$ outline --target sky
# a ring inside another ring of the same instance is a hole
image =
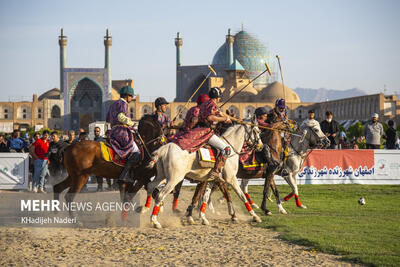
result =
[[[104,67],[104,48],[103,39],[106,28],[110,29],[113,40],[112,51],[112,79],[134,79],[135,93],[140,95],[142,101],[152,101],[157,96],[163,96],[171,101],[175,98],[176,67],[174,38],[179,31],[183,40],[182,65],[197,65],[210,64],[216,51],[225,41],[225,36],[230,27],[235,34],[244,25],[245,29],[266,44],[272,55],[280,54],[285,84],[291,88],[322,88],[342,90],[358,88],[370,94],[380,92],[386,87],[386,93],[400,93],[400,15],[400,1],[379,0],[328,0],[238,1],[234,0],[208,1],[122,1],[88,0],[48,1],[0,0],[0,101],[19,99],[31,100],[34,93],[39,95],[52,88],[59,87],[59,54],[58,37],[62,28],[68,37],[67,52],[67,67]]]

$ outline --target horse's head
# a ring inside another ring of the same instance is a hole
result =
[[[161,146],[166,143],[166,138],[163,132],[162,127],[158,121],[157,120],[156,116],[148,114],[146,114],[140,119],[138,127],[138,131],[146,145],[150,151],[154,151],[155,150]]]
[[[319,148],[326,147],[330,145],[330,141],[325,135],[322,131],[318,122],[314,120],[312,121],[308,121],[302,124],[300,128],[300,129],[303,133],[302,137],[300,141],[301,142],[305,141],[303,140],[308,140],[308,144],[310,148]]]

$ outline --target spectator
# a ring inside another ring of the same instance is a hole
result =
[[[54,131],[51,134],[51,140],[52,140],[49,145],[48,155],[49,165],[49,169],[51,176],[58,177],[62,177],[65,172],[64,166],[63,163],[63,155],[64,151],[68,145],[63,141],[59,138],[58,132]]]
[[[330,141],[331,145],[330,145],[329,149],[336,149],[338,148],[336,140],[336,137],[339,132],[339,125],[337,121],[335,120],[333,120],[333,114],[331,111],[327,111],[325,115],[326,115],[326,119],[320,123],[321,129],[323,133],[327,136]]]
[[[80,131],[79,136],[77,140],[77,142],[85,141],[87,138],[87,133],[85,132],[81,132]]]
[[[8,140],[8,144],[10,152],[25,152],[26,147],[27,149],[27,144],[20,136],[20,132],[19,130],[15,130],[12,134],[12,135],[9,141]]]
[[[73,144],[74,142],[75,144],[75,132],[72,130],[71,129],[68,133],[68,138],[65,142],[69,145]]]
[[[366,141],[366,148],[369,149],[380,149],[381,142],[381,138],[383,134],[383,128],[382,124],[378,122],[379,115],[375,112],[372,116],[372,120],[366,123],[364,127],[363,133],[365,137]]]
[[[0,134],[0,152],[10,152],[8,146],[7,142],[4,137],[4,134]]]
[[[312,109],[308,111],[308,118],[305,120],[304,120],[302,124],[310,124],[310,122],[313,123],[315,122],[319,124],[318,121],[315,120],[314,117],[315,119],[315,114],[314,109],[313,111]]]
[[[394,124],[393,120],[389,120],[388,123],[388,128],[385,133],[386,145],[386,149],[395,149],[396,147],[395,145],[397,137],[396,132],[396,131],[394,128]]]
[[[33,190],[36,194],[36,192],[46,193],[44,187],[44,180],[47,173],[47,168],[48,160],[47,155],[49,147],[48,136],[49,138],[49,131],[44,129],[43,133],[42,138],[38,138],[30,147],[30,152],[34,161],[34,167],[33,186]]]
[[[95,127],[94,130],[94,141],[100,142],[104,142],[105,141],[101,135],[101,131],[99,127]],[[102,192],[103,190],[103,177],[98,176],[94,176],[96,177],[97,184],[98,184],[97,188],[97,192]],[[110,190],[111,187],[111,179],[107,179],[107,183]]]

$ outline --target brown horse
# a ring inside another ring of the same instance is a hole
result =
[[[272,213],[266,208],[266,200],[270,186],[276,199],[276,202],[281,213],[286,213],[282,206],[278,191],[274,179],[274,175],[280,168],[270,168],[265,164],[260,169],[254,170],[248,170],[244,168],[241,163],[236,177],[246,179],[265,178],[262,207],[262,210],[268,215]],[[193,196],[191,205],[187,209],[186,217],[189,223],[194,223],[192,212],[202,193],[204,192],[203,202],[201,206],[200,211],[204,213],[210,194],[219,187],[227,201],[228,209],[232,221],[236,223],[237,218],[234,210],[229,192],[226,184],[216,180],[212,185],[207,185],[207,182],[199,183],[196,188],[195,192]],[[272,160],[276,162],[281,162],[282,158],[282,139],[279,131],[273,130],[266,130],[261,135],[263,143],[268,145],[270,149]],[[287,130],[287,124],[283,122],[277,122],[270,125],[271,128]],[[251,205],[255,205],[247,191],[247,187],[244,193],[245,193],[246,197]]]
[[[69,189],[65,197],[68,204],[73,201],[75,196],[81,189],[88,179],[91,174],[109,179],[114,179],[120,176],[123,167],[104,160],[101,155],[100,143],[95,141],[83,141],[67,147],[64,156],[64,165],[68,172],[67,178],[53,187],[54,199],[59,200],[60,193],[69,187]],[[150,160],[150,155],[148,154],[157,149],[161,146],[164,140],[164,135],[161,127],[154,115],[145,115],[139,122],[138,131],[145,144],[139,141],[137,142],[138,146],[142,148],[142,159],[140,164],[134,168],[133,173],[134,183],[120,183],[120,194],[122,203],[130,202],[135,194],[138,192],[143,185],[147,185],[152,177],[156,174],[155,168],[151,169],[146,168]],[[76,217],[74,211],[70,210],[70,217]]]

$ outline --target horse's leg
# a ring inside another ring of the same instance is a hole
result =
[[[53,186],[53,190],[54,198],[55,200],[59,200],[59,196],[66,188],[70,187],[72,178],[70,177],[72,176],[66,176],[68,177],[61,182]]]
[[[76,177],[78,178],[74,180],[77,182],[72,183],[70,188],[65,196],[65,199],[69,208],[69,214],[71,219],[75,218],[78,225],[82,225],[82,223],[78,220],[77,215],[74,210],[71,209],[71,203],[75,197],[76,193],[78,193],[87,181],[89,177],[89,174],[84,174]]]
[[[278,209],[281,214],[287,214],[286,210],[283,207],[281,201],[279,197],[279,193],[278,191],[275,183],[273,173],[270,178],[270,186],[275,197],[277,206],[278,206]]]
[[[208,201],[210,197],[212,189],[214,186],[214,182],[209,182],[206,187],[202,198],[202,204],[200,210],[200,216],[203,225],[209,225],[209,221],[207,219],[205,215],[205,211],[207,206]]]
[[[272,215],[271,211],[269,211],[266,205],[266,204],[268,197],[269,190],[271,182],[271,175],[267,173],[264,183],[263,196],[262,205],[261,203],[261,208],[264,212],[265,215]]]
[[[168,181],[164,188],[161,189],[155,197],[155,203],[151,217],[151,222],[155,228],[162,228],[161,224],[158,221],[158,212],[159,214],[161,204],[166,196],[170,193],[171,193],[175,186],[185,178],[183,177],[179,179],[172,179]],[[162,181],[165,179],[163,178],[158,178],[158,174],[155,180]],[[154,180],[152,183],[154,187]]]
[[[241,188],[245,195],[248,201],[253,208],[257,209],[259,208],[257,204],[253,203],[255,202],[253,201],[248,193],[248,186],[249,180],[247,179],[242,179],[241,186]]]
[[[156,178],[151,182],[147,184],[146,189],[147,189],[147,193],[146,202],[144,206],[138,207],[137,212],[139,212],[142,214],[146,213],[150,208],[151,206],[151,201],[153,193],[156,194],[158,193],[154,190],[157,189],[158,192],[157,186],[162,183],[164,179],[160,178],[157,175]]]
[[[238,220],[237,216],[236,216],[235,212],[229,191],[226,183],[222,182],[217,182],[218,186],[223,194],[224,197],[227,201],[228,210],[229,214],[231,217],[232,222],[236,223]]]
[[[287,179],[286,180],[292,189],[292,193],[283,199],[287,202],[286,198],[289,197],[288,200],[293,196],[295,197],[296,202],[296,206],[300,208],[306,209],[307,207],[301,203],[299,199],[297,183],[295,175],[297,175],[292,172],[290,172]]]
[[[182,212],[177,208],[179,195],[180,195],[180,191],[183,183],[183,179],[174,189],[173,196],[174,197],[172,207],[173,212],[178,214]]]
[[[232,176],[227,176],[227,179],[238,196],[244,203],[249,213],[253,218],[253,221],[257,222],[261,222],[261,220],[257,214],[255,213],[250,204],[247,200],[245,195],[242,190],[241,190],[237,179],[235,175],[230,175]]]
[[[187,220],[189,224],[194,224],[193,213],[193,209],[198,201],[203,192],[204,191],[207,184],[207,182],[202,182],[197,184],[195,192],[192,198],[192,202],[191,203],[188,207],[186,211]]]

